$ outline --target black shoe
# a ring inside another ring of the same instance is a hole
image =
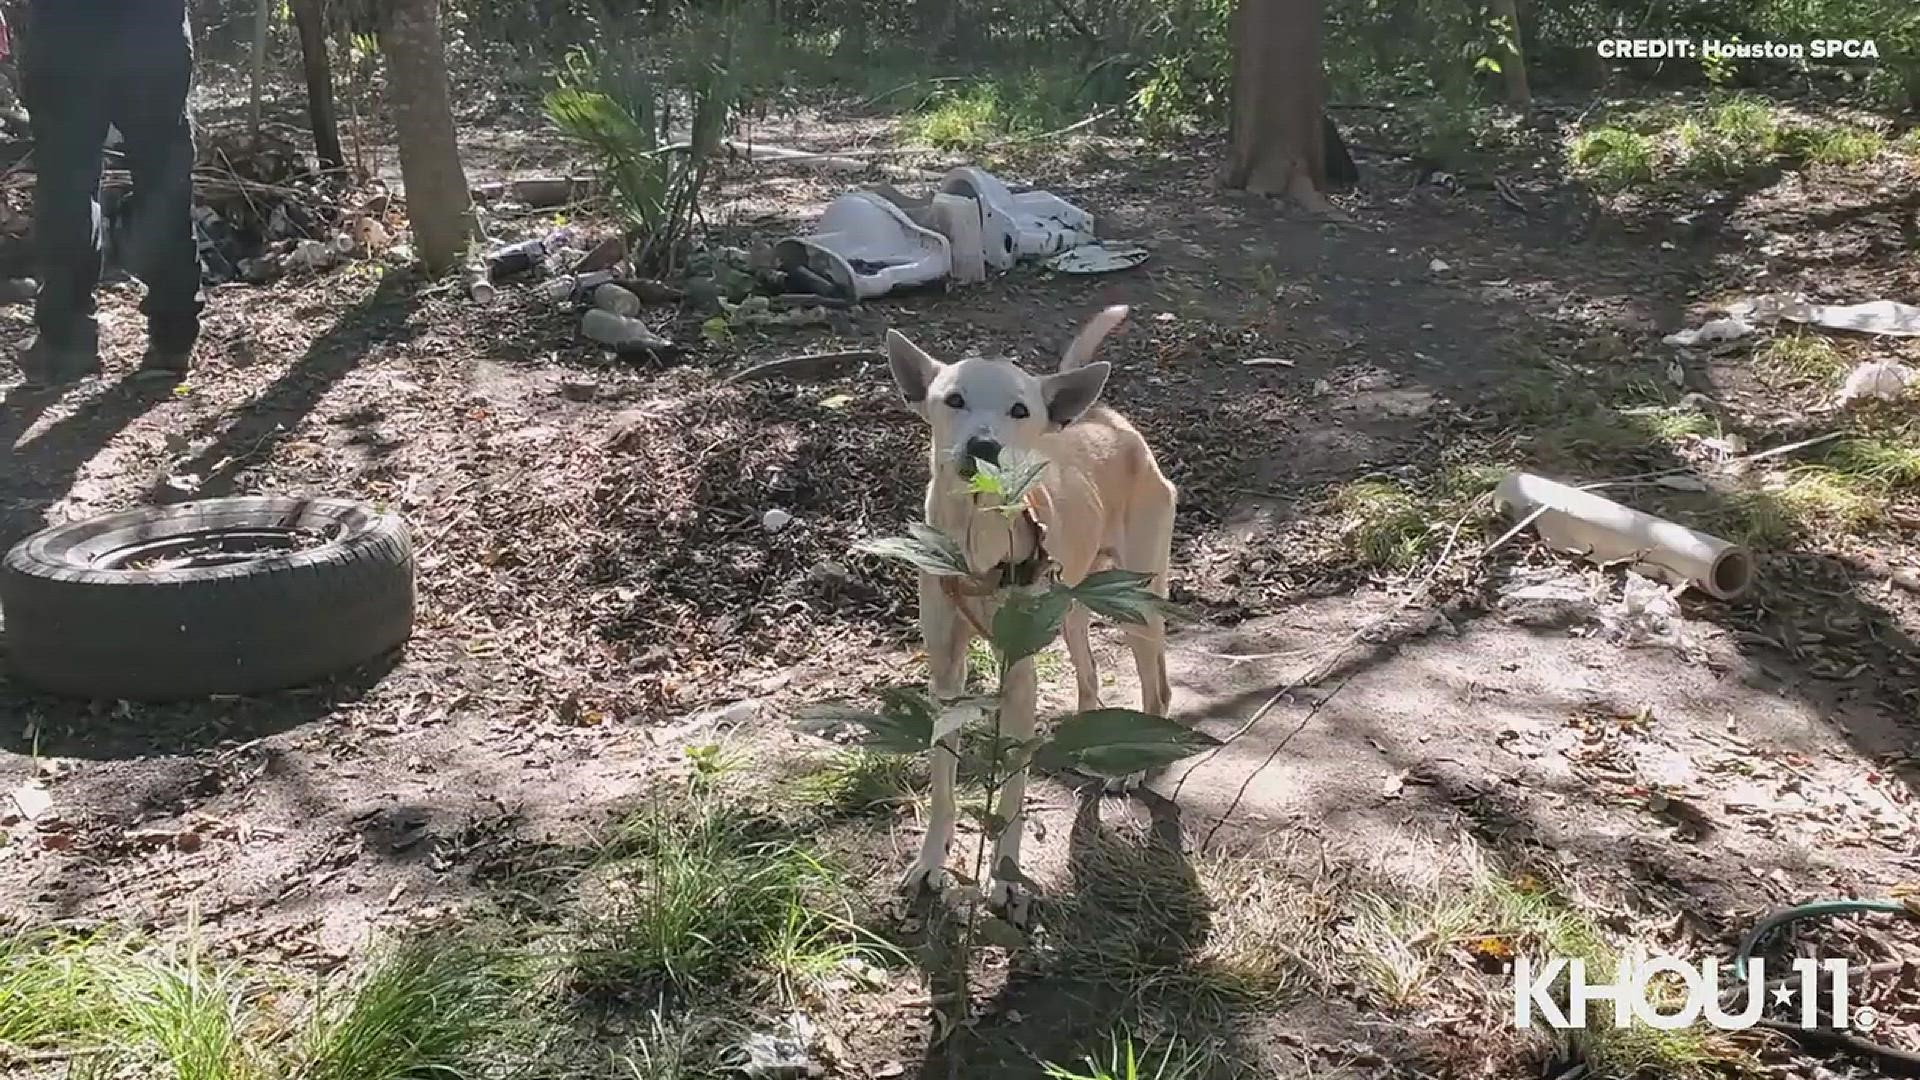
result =
[[[97,347],[88,345],[56,345],[42,337],[30,344],[17,362],[25,378],[25,386],[30,389],[44,389],[67,385],[100,373],[101,367]]]
[[[169,379],[176,382],[185,381],[190,371],[192,346],[179,347],[155,345],[150,346],[133,378],[144,380],[157,380]]]

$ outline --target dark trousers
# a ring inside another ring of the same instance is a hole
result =
[[[23,95],[31,118],[36,176],[35,237],[43,280],[35,316],[42,338],[57,346],[90,348],[96,339],[94,293],[102,272],[104,239],[99,198],[104,146],[110,124],[120,131],[133,185],[127,269],[148,287],[144,303],[150,342],[155,348],[184,349],[197,337],[201,307],[200,270],[192,223],[192,171],[195,149],[186,106],[193,64],[192,44],[183,16],[155,15],[151,5],[136,2],[119,9],[59,0],[35,5],[22,66]]]

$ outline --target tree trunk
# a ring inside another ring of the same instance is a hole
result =
[[[1508,103],[1521,112],[1530,109],[1531,97],[1521,40],[1521,23],[1515,0],[1491,0],[1492,12],[1501,25],[1506,39],[1500,62]]]
[[[322,6],[324,0],[291,0],[291,12],[299,33],[308,101],[308,111],[318,161],[322,169],[344,169],[346,162],[340,141],[326,37],[325,16]]]
[[[471,198],[460,157],[451,107],[444,46],[439,26],[439,0],[386,0],[380,45],[388,65],[388,89],[405,190],[405,201],[417,252],[429,273],[438,275],[460,264],[472,231]]]
[[[273,0],[257,0],[253,30],[251,66],[251,106],[250,110],[251,128],[250,134],[255,139],[259,139],[262,123],[262,103],[264,76],[273,4]]]
[[[1321,48],[1322,0],[1239,0],[1234,17],[1235,48],[1231,116],[1231,150],[1218,178],[1222,186],[1262,194],[1286,195],[1312,213],[1339,216],[1339,211],[1325,198],[1326,170],[1324,118],[1325,82]]]

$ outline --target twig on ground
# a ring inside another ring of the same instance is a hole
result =
[[[863,100],[857,104],[863,108],[872,106],[894,95],[916,87],[970,81],[974,76],[944,76],[910,81]]]
[[[788,376],[824,377],[842,366],[881,360],[883,356],[876,350],[849,350],[837,352],[797,355],[775,359],[758,364],[725,378],[720,385],[725,385]]]
[[[1051,131],[1021,136],[1011,136],[988,143],[986,149],[990,150],[1005,146],[1025,144],[1072,133],[1095,124],[1118,113],[1118,107],[1113,107],[1091,114],[1076,122]]]

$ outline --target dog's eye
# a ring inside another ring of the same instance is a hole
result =
[[[965,402],[963,396],[958,393],[951,393],[944,400],[944,404],[951,409],[959,410],[965,408]]]
[[[1026,419],[1029,415],[1029,411],[1027,407],[1024,403],[1015,403],[1010,410],[1011,417],[1015,419]]]

